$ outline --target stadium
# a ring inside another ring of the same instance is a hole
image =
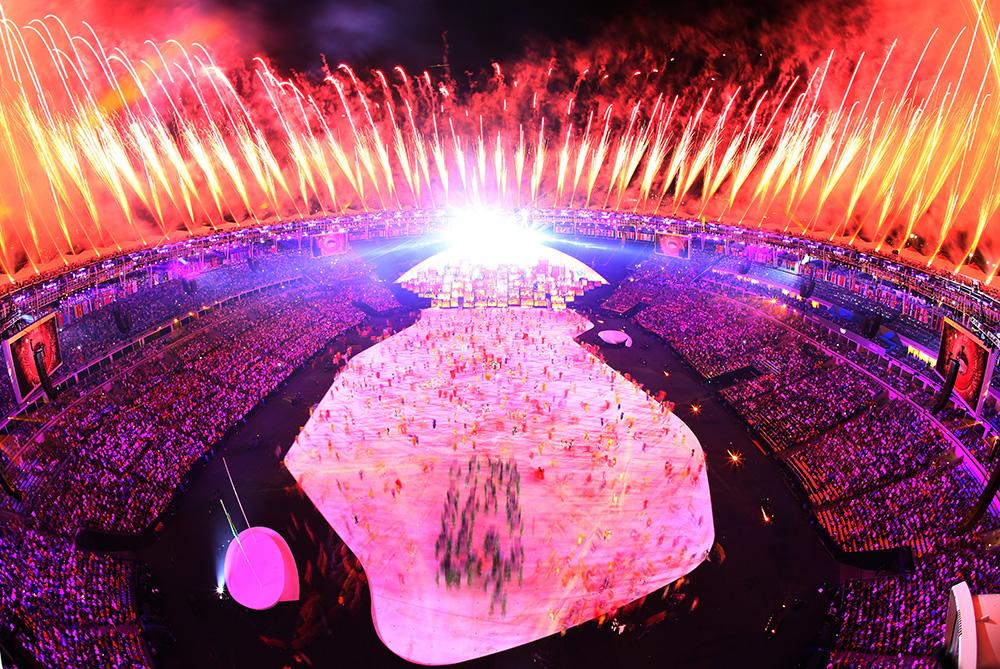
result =
[[[595,41],[571,57],[514,60],[461,83],[450,73],[324,65],[319,72],[295,74],[265,56],[247,57],[225,36],[239,18],[185,5],[181,30],[151,9],[126,26],[117,10],[94,0],[94,17],[0,5],[0,327],[4,372],[0,393],[0,666],[21,669],[223,667],[647,667],[984,668],[1000,666],[1000,287],[998,26],[989,3],[969,0],[954,31],[843,58],[833,51],[802,62],[773,44],[765,66],[726,50],[684,65],[682,88],[660,71],[685,57],[643,55],[636,64]]]

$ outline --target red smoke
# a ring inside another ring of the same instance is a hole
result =
[[[434,75],[392,69],[356,74],[334,66],[281,83],[288,75],[251,60],[261,29],[252,18],[206,10],[197,3],[125,10],[118,2],[72,2],[59,14],[71,32],[89,37],[88,22],[114,60],[116,47],[132,61],[135,77],[113,62],[115,83],[100,80],[100,58],[84,51],[81,62],[90,72],[87,85],[64,69],[26,28],[23,36],[38,71],[38,90],[3,71],[3,89],[22,94],[49,138],[33,140],[35,129],[13,105],[3,110],[21,132],[10,135],[9,153],[30,157],[19,163],[1,161],[0,259],[7,276],[30,277],[50,262],[77,263],[93,249],[115,250],[206,231],[217,226],[366,208],[436,206],[471,198],[513,205],[610,207],[713,217],[889,249],[901,248],[916,261],[934,258],[945,267],[992,279],[997,255],[993,200],[999,189],[991,173],[997,127],[996,78],[989,70],[994,17],[967,2],[930,7],[891,1],[794,5],[765,23],[742,11],[714,11],[694,24],[665,27],[642,17],[624,17],[587,44],[527,44],[524,57],[471,76]],[[914,143],[905,168],[930,175],[921,181],[897,166],[891,180],[874,173],[856,202],[848,185],[860,182],[873,146],[860,147],[834,183],[831,176],[853,133],[860,140],[892,123],[901,129],[885,143],[884,167],[892,168],[893,150]],[[736,174],[720,168],[759,136],[764,155],[799,150],[789,124],[800,124],[810,140],[802,155],[770,173],[761,161],[727,199]],[[654,143],[662,127],[666,154],[647,194],[640,182],[652,149],[635,150],[635,166],[625,153]],[[22,26],[52,10],[48,4],[20,1],[7,15]],[[107,123],[91,136],[76,129],[91,118],[77,108],[91,99]],[[37,158],[38,142],[78,153],[67,165],[64,151]],[[182,164],[173,163],[166,143],[145,155],[143,141],[171,141]],[[675,171],[669,165],[688,132],[692,146]],[[204,73],[210,59],[224,70],[229,83]],[[941,142],[921,144],[935,130],[934,113],[941,118]],[[824,135],[824,125],[840,111],[840,126]],[[57,34],[51,41],[69,53],[69,42]],[[809,158],[823,152],[824,157],[810,174]],[[904,96],[908,105],[893,116],[891,109]],[[593,192],[583,196],[593,163]],[[171,38],[188,48],[185,52],[166,42]],[[163,45],[158,53],[145,40]],[[727,157],[729,143],[740,150]]]

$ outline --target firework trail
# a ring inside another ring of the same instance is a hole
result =
[[[669,64],[641,57],[641,68],[531,59],[511,69],[495,63],[488,79],[469,89],[447,77],[395,68],[361,75],[345,64],[327,65],[321,77],[287,77],[262,57],[220,61],[201,42],[173,39],[128,44],[107,42],[86,21],[71,25],[52,14],[16,23],[0,10],[0,269],[10,284],[96,257],[238,226],[355,211],[425,208],[470,204],[504,207],[589,208],[701,218],[781,230],[902,256],[989,282],[996,277],[1000,105],[996,22],[983,0],[970,0],[972,21],[955,35],[933,34],[913,61],[899,64],[894,46],[875,53],[823,54],[812,69],[766,82],[708,79],[703,86],[677,91],[661,73]]]

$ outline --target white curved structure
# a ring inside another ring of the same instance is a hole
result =
[[[598,333],[598,337],[604,342],[610,345],[618,346],[631,347],[633,342],[631,336],[621,330],[603,330]]]

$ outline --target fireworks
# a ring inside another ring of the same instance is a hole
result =
[[[0,13],[0,269],[11,283],[37,274],[51,264],[69,266],[100,255],[173,241],[223,228],[350,211],[475,205],[551,208],[597,208],[711,219],[773,229],[890,252],[992,282],[997,273],[996,212],[1000,205],[1000,171],[997,33],[985,6],[976,6],[976,25],[955,37],[937,63],[922,55],[901,87],[881,77],[893,50],[880,59],[859,53],[848,83],[834,87],[828,80],[834,53],[806,78],[784,82],[773,90],[748,87],[672,92],[651,72],[630,72],[633,82],[618,95],[607,73],[584,71],[557,80],[552,69],[506,72],[497,64],[485,90],[463,94],[452,81],[397,68],[360,77],[347,64],[327,69],[322,80],[286,79],[260,57],[242,67],[221,67],[203,45],[147,42],[134,54],[104,43],[86,23],[75,32],[52,14],[19,27]]]

